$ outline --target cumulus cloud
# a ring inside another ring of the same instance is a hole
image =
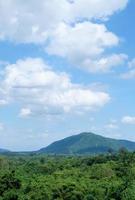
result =
[[[115,12],[121,10],[125,8],[128,2],[128,0],[118,0],[120,1],[114,0],[109,0],[111,1],[103,0],[73,0],[72,7],[72,12],[75,19],[83,19],[81,18],[90,19],[94,18],[97,19],[106,19]]]
[[[125,8],[128,2],[128,0],[82,0],[42,0],[38,1],[34,0],[25,1],[11,0],[6,1],[2,0],[0,2],[0,11],[1,15],[0,20],[0,40],[7,40],[18,43],[32,43],[40,45],[44,47],[49,54],[63,57],[70,61],[74,65],[83,68],[90,72],[105,72],[109,71],[113,67],[120,64],[125,59],[120,55],[112,55],[108,56],[102,54],[109,48],[118,45],[119,39],[115,34],[107,30],[104,24],[97,24],[93,22],[96,18],[101,21],[110,17],[112,14]],[[114,66],[113,64],[112,59],[115,59]]]
[[[48,53],[62,56],[63,57],[67,57],[71,60],[78,60],[80,56],[83,57],[92,57],[92,58],[104,52],[104,48],[113,46],[117,45],[119,41],[118,37],[114,34],[108,31],[104,25],[100,24],[94,24],[90,22],[82,22],[84,23],[79,23],[74,26],[71,26],[64,23],[61,23],[53,33],[48,47],[47,48]]]
[[[51,67],[46,64],[42,59],[38,58],[33,59],[28,57],[27,59],[18,61],[14,64],[6,66],[2,76],[0,84],[3,89],[3,92],[5,92],[5,97],[9,104],[10,103],[16,101],[24,105],[21,111],[22,116],[31,114],[33,107],[36,112],[39,108],[40,112],[52,113],[53,114],[62,113],[66,113],[71,111],[78,110],[84,111],[91,110],[104,106],[110,100],[110,96],[105,92],[99,91],[95,91],[88,87],[83,85],[77,84],[73,84],[68,74],[61,72],[59,73],[52,70]],[[4,96],[1,92],[0,96]]]
[[[41,43],[45,42],[48,36],[49,31],[55,27],[56,27],[58,23],[62,20],[67,20],[67,19],[69,15],[69,8],[68,8],[70,4],[65,0],[39,0],[41,1],[32,0],[26,1],[10,0],[6,1],[2,0],[0,2],[0,11],[1,15],[0,22],[0,39],[3,40],[7,39],[11,41],[26,43]]]
[[[74,26],[71,26],[64,23],[61,23],[57,28],[52,34],[50,38],[50,41],[48,45],[45,49],[49,54],[57,55],[67,59],[74,65],[82,68],[90,72],[106,72],[111,71],[112,67],[118,66],[124,63],[127,58],[128,57],[124,54],[113,54],[108,56],[104,55],[106,52],[107,48],[109,48],[118,45],[119,41],[119,39],[116,35],[111,32],[109,32],[103,24],[94,24],[90,22],[82,22],[84,23],[79,23]]]
[[[0,11],[1,15],[0,20],[0,39],[7,39],[12,41],[28,43],[40,43],[44,42],[47,38],[50,30],[56,27],[59,23],[63,22],[70,23],[76,22],[79,20],[88,19],[86,20],[97,19],[103,19],[108,17],[117,11],[121,10],[125,8],[129,0],[109,0],[111,1],[105,0],[72,0],[74,1],[66,0],[39,0],[41,1],[33,0],[26,1],[16,0],[0,0]]]
[[[122,119],[122,123],[134,125],[135,123],[135,117],[133,116],[124,116]]]

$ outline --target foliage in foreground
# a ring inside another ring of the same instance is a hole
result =
[[[135,153],[129,153],[125,151],[121,151],[117,154],[111,155],[112,154],[105,155],[101,155],[93,157],[76,157],[52,156],[36,155],[0,156],[0,200],[135,200]]]

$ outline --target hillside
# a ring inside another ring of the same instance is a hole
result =
[[[129,150],[130,151],[134,151],[135,149],[135,142],[128,141],[124,140],[119,140],[108,138],[98,135],[91,133],[81,133],[81,134],[68,137],[59,141],[57,141],[46,147],[39,150],[40,153],[59,154],[91,154],[104,153],[108,152],[109,149],[116,151],[123,147]]]

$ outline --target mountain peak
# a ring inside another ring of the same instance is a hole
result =
[[[95,134],[91,132],[83,132],[79,134],[71,136],[55,142],[45,148],[43,148],[38,152],[53,154],[88,154],[107,153],[110,148],[114,150],[114,151],[118,151],[119,149],[123,147],[128,149],[130,151],[135,150],[135,143],[133,142],[128,141],[124,140],[119,140],[108,138],[98,135]]]

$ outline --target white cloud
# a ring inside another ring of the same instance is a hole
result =
[[[72,12],[75,19],[83,19],[81,18],[90,19],[94,18],[97,19],[105,19],[109,16],[111,15],[116,11],[121,10],[125,8],[128,2],[128,0],[108,0],[110,1],[104,0],[73,0],[74,4],[72,4]]]
[[[47,49],[48,53],[58,55],[63,57],[67,57],[71,60],[78,60],[80,56],[80,60],[83,57],[90,57],[94,58],[94,57],[99,55],[104,52],[104,48],[114,46],[118,44],[119,40],[117,36],[112,33],[107,31],[106,27],[102,24],[94,24],[90,22],[82,22],[84,23],[79,23],[74,26],[71,26],[64,23],[61,23],[53,33],[51,38],[50,43]]]
[[[54,55],[60,56],[67,59],[74,65],[82,68],[90,72],[106,72],[111,71],[112,67],[118,66],[124,63],[127,58],[128,57],[124,54],[113,54],[108,56],[104,55],[106,54],[106,50],[111,47],[116,46],[119,44],[119,39],[116,35],[111,32],[108,31],[106,27],[102,24],[94,24],[90,22],[82,22],[84,23],[79,23],[74,26],[71,26],[64,23],[61,23],[57,28],[52,34],[50,38],[50,41],[48,45],[45,49],[49,54]]]
[[[27,117],[31,115],[32,113],[30,109],[28,108],[22,108],[20,111],[20,112],[19,116],[22,117]]]
[[[41,43],[45,42],[48,36],[49,31],[55,27],[56,27],[58,23],[62,20],[67,20],[67,19],[69,12],[69,3],[65,0],[41,0],[39,1],[35,0],[23,1],[13,0],[9,0],[5,2],[4,0],[1,0],[0,3],[0,36],[1,39],[6,39],[17,42],[28,43]]]
[[[135,117],[133,116],[124,116],[122,119],[122,123],[134,125],[135,123]]]
[[[21,113],[23,116],[33,113],[33,109],[36,112],[44,112],[48,114],[56,114],[66,112],[66,113],[71,111],[78,110],[84,111],[91,110],[104,106],[111,99],[107,93],[100,91],[95,91],[86,86],[76,84],[72,83],[70,77],[65,73],[59,73],[54,71],[46,64],[45,64],[43,60],[39,58],[35,59],[29,58],[25,60],[20,60],[13,64],[6,67],[2,77],[0,84],[3,89],[1,96],[3,96],[7,99],[9,103],[17,101],[24,106]],[[5,93],[5,95],[2,94]]]
[[[48,53],[63,57],[70,61],[74,65],[82,68],[90,72],[106,72],[110,71],[113,67],[122,63],[126,59],[122,54],[118,55],[114,54],[112,55],[108,55],[104,54],[108,48],[119,45],[119,38],[113,33],[108,31],[104,24],[94,24],[93,20],[97,19],[103,21],[108,18],[117,11],[119,11],[125,8],[129,0],[70,0],[39,0],[41,1],[33,0],[26,1],[10,0],[0,0],[0,40],[7,40],[18,43],[33,43],[41,45]],[[81,21],[83,23],[78,23]]]
[[[39,0],[41,1],[33,0],[26,1],[16,0],[0,0],[0,39],[7,39],[12,41],[28,43],[41,43],[45,42],[51,29],[54,29],[58,24],[62,22],[71,23],[75,22],[79,20],[103,19],[108,17],[117,11],[121,10],[125,8],[128,2],[128,0],[87,0],[76,0],[72,1],[64,0]]]
[[[123,54],[113,54],[105,57],[104,56],[99,58],[98,60],[98,58],[94,60],[90,60],[89,58],[85,60],[82,64],[82,67],[88,71],[92,73],[107,73],[113,71],[114,67],[116,67],[120,66],[124,64],[128,57],[127,55]]]

